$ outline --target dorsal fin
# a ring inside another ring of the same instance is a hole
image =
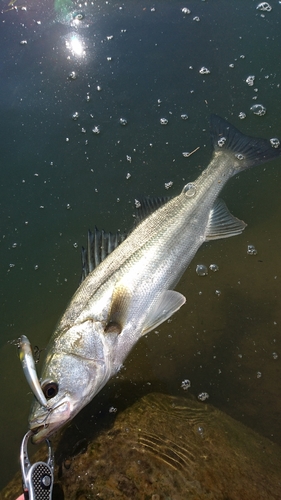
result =
[[[114,234],[103,231],[105,230],[99,231],[96,226],[94,232],[88,231],[87,246],[86,248],[82,247],[81,258],[82,256],[82,269],[81,282],[87,277],[89,273],[93,271],[115,248],[125,240],[127,236],[126,234],[118,233]]]
[[[137,225],[145,219],[152,213],[162,206],[167,203],[170,199],[169,197],[154,197],[156,198],[145,197],[139,202],[140,204],[136,209],[135,221],[135,225]]]

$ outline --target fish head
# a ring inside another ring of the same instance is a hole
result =
[[[75,325],[63,332],[56,332],[51,342],[51,347],[47,354],[41,380],[41,388],[47,400],[47,408],[34,401],[31,410],[29,420],[29,427],[34,433],[33,442],[38,443],[44,440],[72,419],[99,391],[105,384],[111,375],[107,367],[110,366],[110,360],[105,359],[104,330],[101,323],[88,320],[81,324]]]

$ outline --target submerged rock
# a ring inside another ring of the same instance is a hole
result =
[[[199,403],[188,396],[182,398],[153,393],[144,397],[117,416],[112,429],[103,432],[91,442],[87,443],[83,440],[74,448],[72,456],[61,456],[56,468],[56,482],[53,499],[82,500],[99,498],[105,500],[125,499],[148,500],[186,500],[239,500],[260,499],[281,500],[281,450],[278,446],[210,405]],[[16,494],[20,492],[20,478],[18,474],[14,479],[0,494],[1,499],[15,500]],[[42,450],[35,455],[34,461],[43,458]]]

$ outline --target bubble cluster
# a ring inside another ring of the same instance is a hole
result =
[[[92,132],[97,135],[100,134],[100,126],[98,125],[96,126],[92,129]]]
[[[242,154],[238,153],[234,155],[236,156],[235,157],[239,160],[240,160],[240,161],[244,159],[244,156]]]
[[[255,77],[254,75],[251,75],[246,78],[246,82],[249,86],[253,86],[254,85]]]
[[[207,68],[203,66],[199,71],[200,74],[210,74],[210,70]]]
[[[262,377],[262,373],[259,371],[257,371],[256,375],[258,379]]]
[[[274,353],[273,351],[272,356],[274,360],[278,359],[278,355],[275,351]]]
[[[250,109],[253,113],[254,114],[258,116],[262,116],[266,114],[266,108],[261,104],[254,104]]]
[[[191,13],[191,11],[186,7],[184,7],[181,9],[182,13],[186,15]]]
[[[181,114],[181,119],[183,120],[187,120],[188,119],[188,115],[186,114]]]
[[[167,190],[173,186],[173,182],[172,181],[168,181],[170,182],[165,183],[165,189]]]
[[[117,412],[117,408],[112,406],[112,407],[109,408],[109,413],[116,413]]]
[[[163,125],[167,125],[168,123],[168,119],[164,118],[160,118],[160,124]]]
[[[119,120],[120,125],[124,126],[128,124],[126,123],[128,123],[126,118],[122,118],[122,116]]]
[[[74,112],[72,116],[72,118],[75,122],[79,117],[79,113],[78,112]]]
[[[221,137],[217,142],[219,147],[223,147],[226,141],[226,138],[225,137]]]
[[[190,380],[186,379],[184,379],[181,383],[181,388],[184,390],[186,390],[191,387],[191,383]]]
[[[203,264],[198,264],[196,267],[196,272],[198,276],[204,276],[208,275],[208,271],[207,267]]]
[[[280,142],[278,138],[271,138],[270,141],[272,147],[277,148],[280,146]]]
[[[209,398],[209,394],[207,392],[203,392],[201,393],[197,396],[198,398],[198,400],[203,401],[207,400]]]
[[[221,293],[221,291],[217,289],[216,291],[215,289],[215,295],[219,297],[220,297]]]
[[[247,250],[247,254],[250,255],[257,255],[257,251],[255,247],[255,246],[250,244],[249,246],[248,244]]]
[[[238,116],[240,120],[241,119],[245,119],[246,117],[246,113],[242,112],[240,112]]]
[[[271,5],[267,2],[261,2],[256,8],[257,10],[270,12],[272,9]]]

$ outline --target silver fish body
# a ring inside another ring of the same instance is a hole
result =
[[[48,401],[48,411],[35,402],[31,411],[29,426],[35,433],[33,441],[38,442],[46,438],[75,416],[100,390],[113,375],[117,373],[132,348],[140,338],[166,320],[185,303],[185,296],[173,290],[198,249],[204,241],[232,236],[242,232],[246,224],[231,215],[222,201],[217,198],[219,193],[229,178],[247,168],[280,157],[281,150],[273,148],[269,141],[245,136],[223,119],[213,115],[211,131],[214,149],[212,160],[196,181],[187,184],[179,195],[163,204],[139,223],[132,233],[109,254],[82,282],[61,319],[51,339],[42,375],[42,389]],[[49,387],[56,388],[48,394]]]

